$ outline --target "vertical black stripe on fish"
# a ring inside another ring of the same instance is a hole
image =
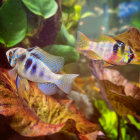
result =
[[[37,68],[37,64],[35,64],[32,66],[31,73],[32,74],[36,73]]]
[[[134,54],[133,53],[133,52],[131,48],[129,48],[130,53]]]
[[[31,57],[32,56],[35,58],[40,59],[40,56],[39,55],[35,53],[31,53]]]
[[[35,47],[27,49],[29,53],[30,52],[34,49],[34,48]]]
[[[117,45],[121,47],[121,53],[123,54],[125,49],[125,45],[122,41],[118,40],[115,41],[119,44]]]
[[[32,59],[28,58],[25,63],[25,70],[27,71],[28,70],[32,63]]]
[[[9,58],[9,63],[11,63],[11,58]]]
[[[12,52],[14,53],[19,49],[16,49]]]
[[[11,63],[12,57],[12,52],[10,50],[9,55],[9,63]]]
[[[116,54],[117,54],[119,46],[117,45],[119,44],[114,44],[113,49],[113,53]]]
[[[19,56],[19,60],[22,61],[24,61],[25,57],[26,59],[26,54],[21,54],[23,55]]]
[[[9,57],[12,58],[13,53],[10,51],[9,53]]]
[[[134,56],[134,54],[131,48],[129,48],[130,54],[129,56],[131,57],[129,58],[127,63],[129,63],[133,60]]]

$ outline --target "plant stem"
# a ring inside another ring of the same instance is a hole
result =
[[[118,133],[117,140],[122,140],[121,129],[121,116],[117,115],[118,117],[118,125],[117,129]]]

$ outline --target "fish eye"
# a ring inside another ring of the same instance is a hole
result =
[[[128,56],[132,59],[135,57],[133,53]]]
[[[9,57],[12,58],[13,56],[13,54],[10,50],[9,55]]]
[[[126,63],[130,63],[133,59],[135,57],[134,53],[131,53],[129,56],[128,62]]]

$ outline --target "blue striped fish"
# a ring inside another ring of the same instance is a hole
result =
[[[17,74],[17,88],[19,88],[19,78],[20,80],[22,79],[25,86],[26,90],[29,90],[29,85],[27,81],[28,80],[37,83],[40,90],[46,94],[49,95],[55,94],[57,89],[56,86],[62,90],[64,92],[68,94],[70,92],[72,83],[74,79],[79,75],[75,74],[57,74],[63,67],[64,62],[64,58],[59,56],[55,56],[48,53],[44,51],[38,47],[35,47],[33,48],[26,49],[22,48],[13,48],[7,51],[6,54],[7,58],[9,63],[13,69],[9,71],[10,75],[14,75]]]

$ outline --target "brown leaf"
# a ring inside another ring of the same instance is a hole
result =
[[[108,94],[108,98],[110,101],[110,102],[115,110],[120,116],[124,116],[129,114],[132,115],[136,116],[140,116],[140,110],[139,106],[140,104],[140,100],[138,99],[134,99],[133,97],[129,96],[127,96],[116,93],[116,91],[108,91],[107,94]]]
[[[8,116],[12,119],[11,120],[10,124],[13,129],[19,133],[24,136],[34,136],[49,135],[58,132],[69,132],[75,134],[79,137],[80,134],[85,135],[99,129],[99,127],[97,124],[89,122],[80,111],[77,110],[74,104],[75,103],[71,103],[71,100],[65,99],[61,99],[57,100],[51,96],[47,96],[44,94],[40,92],[35,83],[30,83],[30,90],[28,94],[26,91],[24,91],[18,94],[17,91],[15,83],[8,75],[7,70],[3,69],[0,69],[0,80],[2,84],[0,86],[0,114],[5,115],[3,116]]]
[[[91,72],[92,70],[93,75],[97,78],[100,85],[101,92],[103,92],[103,96],[107,96],[107,99],[105,98],[107,101],[109,98],[109,102],[110,102],[112,106],[119,115],[129,115],[127,114],[136,115],[140,115],[140,107],[139,109],[140,101],[140,88],[134,84],[133,84],[127,80],[117,71],[112,69],[104,68],[102,62],[95,63],[93,60],[90,64]]]

